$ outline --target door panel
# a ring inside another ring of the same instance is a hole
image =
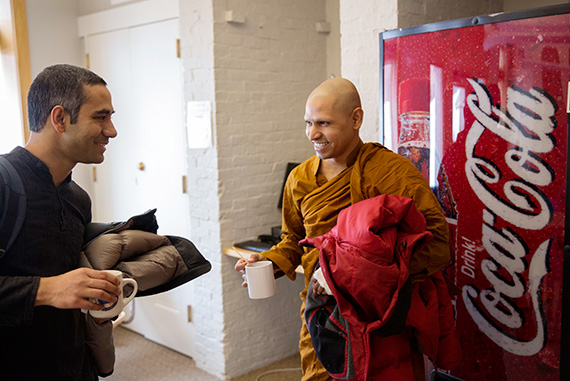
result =
[[[157,215],[161,234],[188,236],[188,209],[186,196],[182,192],[182,177],[185,173],[185,164],[182,107],[182,88],[183,84],[180,59],[176,57],[176,38],[178,34],[178,20],[172,20],[130,29],[130,35],[133,101],[137,108],[133,114],[133,122],[138,136],[136,150],[136,155],[145,164],[145,169],[138,172],[138,186],[148,191],[141,192],[141,203],[158,208]]]
[[[113,221],[122,220],[156,207],[160,234],[189,237],[189,222],[188,201],[182,190],[182,177],[185,173],[185,153],[182,111],[182,79],[180,59],[176,55],[176,40],[178,36],[178,20],[174,19],[95,35],[86,37],[91,69],[104,77],[109,84],[116,113],[113,119],[119,135],[109,145],[104,164],[97,167],[97,180],[94,185],[94,219],[100,221]],[[188,307],[191,303],[191,282],[169,292],[154,296],[135,298],[124,326],[140,333],[149,339],[192,357],[194,352],[192,323],[188,322]]]
[[[110,90],[115,111],[112,118],[118,133],[116,139],[111,139],[105,154],[105,160],[102,164],[95,167],[96,173],[96,180],[94,184],[93,205],[93,221],[109,222],[128,218],[132,215],[142,213],[144,208],[139,201],[139,193],[136,181],[136,161],[135,148],[137,144],[135,130],[131,128],[132,108],[131,96],[132,90],[131,66],[129,48],[129,30],[125,29],[87,37],[87,43],[89,51],[90,69],[103,77],[106,81]]]

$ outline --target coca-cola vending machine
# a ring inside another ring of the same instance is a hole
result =
[[[523,12],[504,13],[389,31],[380,34],[381,73],[380,122],[384,145],[410,159],[425,176],[441,204],[449,225],[453,264],[445,269],[454,297],[458,335],[462,346],[462,363],[450,374],[465,380],[569,380],[570,276],[568,201],[566,195],[568,175],[567,159],[570,68],[570,3]]]

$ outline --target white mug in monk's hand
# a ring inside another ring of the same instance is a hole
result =
[[[276,289],[273,266],[273,262],[264,260],[266,261],[253,262],[246,265],[245,269],[249,295],[250,299],[260,299],[270,297],[275,295]]]
[[[123,272],[116,270],[102,270],[119,278],[120,282],[121,294],[117,297],[117,301],[114,303],[108,303],[101,300],[96,301],[92,300],[93,301],[100,304],[104,304],[104,308],[101,310],[90,310],[89,312],[93,317],[98,318],[112,318],[120,314],[124,307],[133,299],[136,294],[138,290],[138,286],[137,282],[133,279],[129,278],[123,278]],[[124,291],[124,287],[128,284],[132,285],[133,289],[132,293],[127,297],[123,297]]]

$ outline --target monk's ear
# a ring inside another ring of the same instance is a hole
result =
[[[351,120],[353,124],[353,128],[357,130],[361,127],[363,120],[363,109],[360,107],[356,107],[353,111],[351,116]]]
[[[57,105],[51,110],[50,117],[50,121],[55,130],[59,133],[65,132],[66,128],[66,120],[69,116],[65,110],[62,105]]]

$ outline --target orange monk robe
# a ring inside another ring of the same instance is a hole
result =
[[[321,380],[329,379],[328,374],[318,361],[311,343],[309,334],[303,319],[307,287],[319,257],[319,252],[316,248],[299,247],[298,242],[305,238],[314,238],[325,234],[335,226],[340,211],[356,202],[382,194],[405,196],[413,199],[416,207],[425,217],[428,230],[434,234],[434,239],[423,249],[413,254],[410,265],[410,272],[413,281],[420,281],[444,267],[450,261],[450,253],[448,243],[448,227],[438,202],[422,174],[410,161],[376,143],[369,143],[359,146],[349,157],[349,167],[328,182],[322,175],[317,174],[321,160],[315,155],[298,166],[292,171],[286,183],[283,200],[282,241],[270,250],[262,254],[276,264],[285,275],[294,280],[296,267],[301,264],[304,270],[305,288],[301,293],[302,304],[301,317],[303,324],[301,332],[300,349],[304,374],[303,380]]]

